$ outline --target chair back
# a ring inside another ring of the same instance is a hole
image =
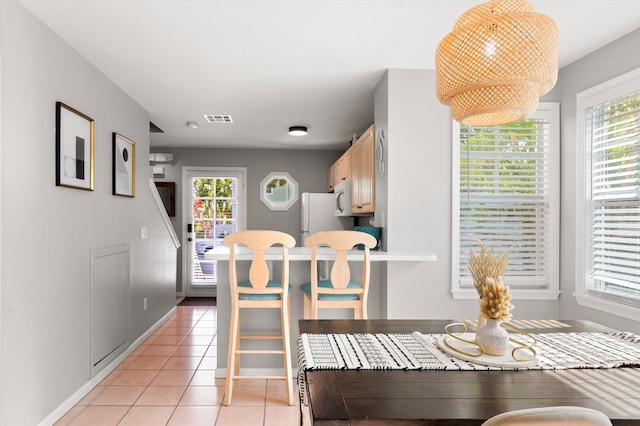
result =
[[[287,287],[289,279],[288,254],[288,249],[295,246],[295,238],[284,232],[269,230],[246,230],[228,234],[223,241],[224,246],[230,247],[229,264],[229,274],[232,300],[234,300],[241,294],[282,294],[287,295]],[[281,280],[282,286],[278,287],[267,287],[270,280],[270,271],[265,256],[265,250],[277,245],[282,245],[282,276]],[[240,244],[252,251],[252,258],[249,273],[250,287],[238,287],[238,281],[236,263],[236,255]]]
[[[555,406],[553,407],[545,407],[512,411],[497,415],[484,422],[482,426],[545,426],[612,426],[611,422],[605,414],[599,411],[589,408],[573,406]]]
[[[365,299],[368,290],[368,286],[370,279],[370,249],[376,246],[377,242],[376,238],[369,234],[360,231],[342,230],[326,231],[318,232],[309,236],[305,241],[305,246],[311,248],[312,252],[311,263],[311,275],[312,289],[320,293],[329,293],[348,294],[361,293]],[[318,252],[323,246],[328,246],[334,253],[334,262],[331,269],[330,278],[333,288],[317,288],[318,273],[317,269],[318,259]],[[363,255],[363,267],[361,285],[361,289],[355,289],[347,288],[351,280],[351,271],[347,259],[347,252],[353,249],[357,244],[361,244],[365,247],[362,251]]]

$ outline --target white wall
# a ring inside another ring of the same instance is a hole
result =
[[[385,178],[388,191],[385,235],[387,251],[414,251],[419,250],[435,253],[438,259],[434,262],[391,262],[387,265],[385,293],[381,297],[390,318],[442,318],[447,319],[476,318],[479,310],[476,300],[453,300],[450,292],[451,280],[451,119],[449,108],[440,104],[435,95],[435,70],[390,69],[376,90],[376,125],[386,126],[387,140]],[[558,318],[558,302],[515,300],[515,318]]]
[[[149,116],[146,111],[14,0],[1,0],[0,5],[1,97],[2,109],[1,206],[1,256],[0,355],[0,425],[36,425],[90,381],[89,306],[89,252],[128,243],[131,249],[131,306],[129,338],[133,342],[175,306],[175,251],[148,189]],[[60,100],[95,119],[95,192],[55,186],[55,102]],[[136,198],[111,196],[111,135],[115,130],[136,142]],[[148,227],[149,240],[140,240],[141,226]],[[149,301],[149,310],[142,311],[142,300],[146,296]]]
[[[384,169],[383,174],[376,170],[375,177],[375,226],[381,227],[381,249],[387,251],[387,228],[386,219],[388,215],[388,203],[387,199],[388,189],[388,174],[387,169],[389,165],[388,154],[389,150],[388,141],[389,141],[388,134],[389,128],[388,124],[389,110],[389,81],[388,72],[386,72],[376,86],[374,93],[374,114],[375,134],[374,143],[382,142],[382,162]],[[383,314],[382,317],[387,318],[389,289],[387,280],[388,274],[388,266],[386,262],[382,262],[380,266],[380,275],[379,280],[380,290],[379,295],[380,310]],[[381,131],[384,136],[380,142],[379,135]]]
[[[560,72],[557,86],[560,93],[562,125],[561,132],[561,261],[560,281],[562,293],[561,300],[561,313],[564,318],[571,319],[587,318],[619,329],[640,332],[639,323],[578,305],[573,294],[576,280],[575,265],[575,254],[580,251],[575,246],[576,231],[574,218],[576,214],[576,171],[576,147],[579,142],[576,138],[576,97],[577,93],[632,70],[640,67],[640,56],[637,52],[640,41],[640,30],[636,30],[624,37],[563,68]]]

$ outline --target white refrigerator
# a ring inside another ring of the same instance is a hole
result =
[[[354,225],[354,221],[353,217],[341,217],[335,216],[335,198],[333,193],[312,193],[306,192],[302,194],[301,210],[302,214],[301,228],[302,232],[300,246],[304,246],[304,240],[310,235],[319,231],[348,229],[352,230]]]

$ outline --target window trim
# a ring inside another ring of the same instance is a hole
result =
[[[552,238],[551,247],[552,253],[550,257],[551,261],[550,269],[552,274],[549,280],[549,287],[542,289],[532,289],[512,288],[510,292],[513,300],[557,300],[560,294],[559,283],[559,234],[560,212],[559,204],[560,146],[560,135],[559,102],[540,102],[536,111],[531,115],[533,119],[543,114],[551,116],[552,124],[550,128],[550,192],[550,223],[549,233]],[[459,218],[460,208],[460,199],[459,195],[460,187],[460,124],[452,119],[452,233],[451,256],[451,292],[454,300],[469,300],[478,298],[476,290],[472,288],[461,288],[459,272],[460,222]],[[505,283],[508,285],[508,278]]]
[[[587,246],[590,230],[587,226],[587,205],[589,198],[587,180],[590,176],[587,166],[588,154],[586,137],[585,116],[585,110],[591,106],[617,98],[640,89],[640,68],[639,68],[579,92],[576,96],[576,147],[576,203],[575,210],[576,214],[575,229],[575,286],[573,295],[579,305],[636,321],[640,320],[640,303],[636,300],[620,296],[608,295],[589,290],[587,283],[588,277],[587,269],[589,264]]]

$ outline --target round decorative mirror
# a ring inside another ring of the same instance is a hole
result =
[[[272,211],[286,211],[298,201],[298,184],[287,172],[271,172],[263,179],[260,185],[260,197],[263,203]]]

